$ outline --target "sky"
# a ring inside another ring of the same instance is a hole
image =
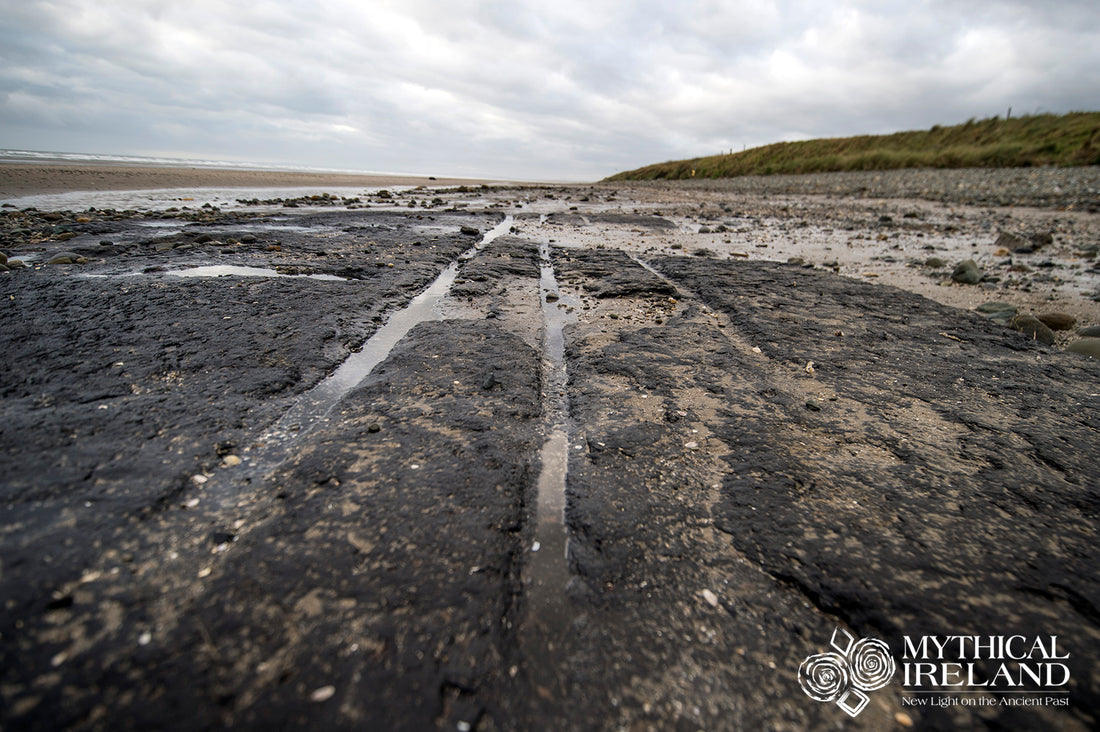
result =
[[[551,181],[590,181],[650,163],[726,152],[781,141],[919,129],[997,115],[1100,110],[1100,3],[1095,0],[759,1],[677,0],[310,0],[0,0],[0,149],[166,156],[383,172]]]

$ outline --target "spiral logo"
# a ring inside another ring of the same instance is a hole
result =
[[[857,639],[847,631],[838,626],[834,631],[830,644],[834,650],[809,656],[801,663],[798,674],[799,684],[808,696],[818,702],[835,703],[850,716],[854,718],[866,707],[870,700],[865,692],[875,691],[887,685],[891,680],[896,670],[896,665],[885,642],[877,639]]]
[[[848,688],[850,679],[848,665],[844,657],[831,651],[810,656],[805,659],[799,668],[799,682],[807,696],[819,702],[833,702]]]
[[[887,685],[892,678],[896,670],[895,660],[889,655],[889,649],[883,641],[877,639],[869,638],[859,640],[852,646],[848,660],[852,684],[855,688],[868,692],[877,690]]]

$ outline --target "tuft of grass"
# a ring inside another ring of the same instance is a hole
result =
[[[637,180],[667,180],[842,171],[859,171],[916,168],[1013,167],[1100,165],[1100,112],[1074,112],[1064,115],[1043,114],[1009,118],[971,119],[964,124],[883,135],[870,135],[769,144],[737,153],[655,164],[611,176],[608,181]]]

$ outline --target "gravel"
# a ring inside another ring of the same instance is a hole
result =
[[[1001,206],[1031,206],[1100,211],[1100,165],[1067,168],[947,169],[915,169],[762,176],[745,176],[736,178],[675,181],[646,181],[619,183],[617,187],[632,186],[655,187],[680,187],[701,190],[760,194],[818,194],[875,198],[916,198],[954,203]]]

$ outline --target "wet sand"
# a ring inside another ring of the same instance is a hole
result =
[[[425,176],[369,175],[283,171],[236,170],[207,168],[143,167],[92,165],[2,163],[0,167],[0,199],[42,194],[75,191],[125,191],[159,189],[225,187],[260,188],[322,186],[339,187],[358,186],[371,187],[405,185],[458,185],[484,182],[479,180],[452,178],[432,178]]]

